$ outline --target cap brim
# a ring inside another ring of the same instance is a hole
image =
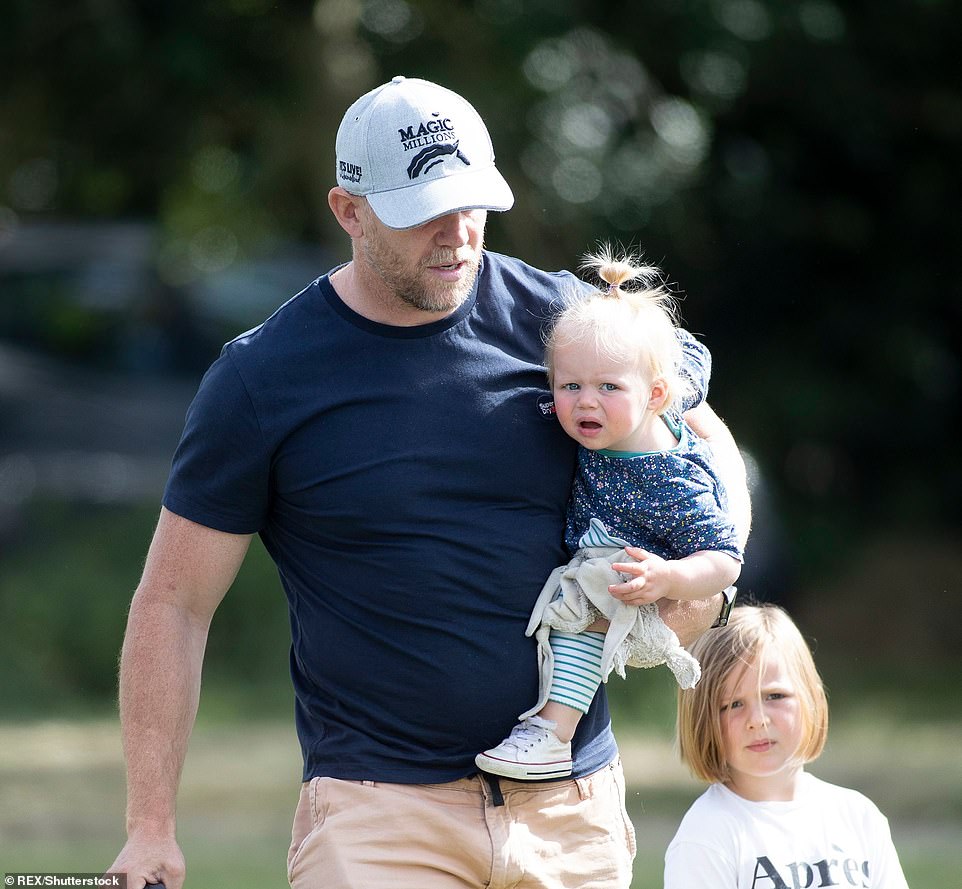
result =
[[[506,211],[514,204],[513,193],[505,180],[493,165],[483,169],[440,177],[427,182],[388,191],[368,194],[367,199],[374,212],[383,224],[394,229],[410,229],[447,214],[474,209]]]

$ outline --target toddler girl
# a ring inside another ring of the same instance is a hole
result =
[[[731,586],[741,570],[742,544],[727,511],[727,495],[714,469],[711,450],[685,423],[681,414],[704,400],[708,377],[697,383],[683,375],[683,341],[691,336],[676,326],[671,295],[660,286],[651,286],[659,271],[604,251],[587,261],[608,287],[572,296],[554,323],[546,343],[546,362],[557,416],[566,433],[579,443],[578,468],[568,509],[565,540],[575,559],[549,576],[527,629],[538,638],[541,675],[540,698],[502,743],[476,756],[476,765],[485,772],[520,780],[562,777],[571,773],[570,739],[599,686],[613,669],[624,677],[624,667],[667,663],[683,686],[693,685],[698,680],[698,665],[659,617],[655,602],[662,597],[679,600],[708,598]],[[608,588],[630,582],[628,592],[615,599]],[[632,292],[622,286],[638,278],[646,285]]]

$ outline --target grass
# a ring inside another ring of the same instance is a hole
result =
[[[6,872],[105,871],[124,842],[124,776],[118,726],[113,720],[89,722],[42,722],[0,725],[0,870]],[[284,864],[299,781],[298,752],[291,725],[279,723],[245,725],[219,722],[212,726],[198,725],[184,774],[180,799],[180,839],[190,867],[188,885],[210,889],[229,886],[256,889],[282,889],[287,885]]]
[[[117,723],[111,719],[92,721],[40,721],[0,724],[0,869],[4,872],[104,871],[123,844],[123,768]],[[300,758],[289,721],[243,722],[208,718],[197,724],[180,794],[180,837],[188,863],[188,886],[210,889],[285,889],[284,867],[291,817],[297,796]],[[872,725],[838,723],[833,730],[828,750],[813,770],[826,779],[854,786],[871,796],[888,815],[911,887],[962,887],[962,723],[911,724],[877,721]],[[628,802],[640,844],[632,889],[660,888],[662,854],[682,814],[700,789],[677,762],[666,734],[622,732],[621,743],[629,785]]]
[[[835,722],[827,749],[811,771],[828,781],[856,788],[874,800],[888,817],[909,885],[918,889],[937,886],[952,889],[962,888],[962,760],[957,753],[962,747],[962,723],[906,724],[876,718],[872,724]],[[702,788],[683,771],[666,741],[630,735],[620,741],[626,769],[629,811],[640,839],[632,889],[661,889],[662,855],[684,811]]]

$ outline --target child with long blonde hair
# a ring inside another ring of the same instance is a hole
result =
[[[734,607],[727,626],[702,635],[691,648],[701,665],[702,677],[696,688],[679,691],[677,729],[681,757],[696,777],[711,784],[689,809],[666,852],[664,889],[710,886],[720,889],[748,889],[828,886],[873,889],[908,889],[886,819],[871,801],[856,791],[824,782],[804,769],[821,754],[828,734],[828,706],[823,684],[801,632],[782,608],[770,604]]]
[[[595,271],[605,287],[572,295],[554,322],[546,341],[546,363],[557,416],[566,433],[580,445],[578,468],[567,513],[566,544],[576,557],[550,575],[532,614],[527,633],[537,637],[541,678],[539,700],[500,744],[476,756],[476,765],[485,772],[521,780],[563,777],[571,772],[570,740],[599,687],[613,669],[624,677],[626,666],[669,665],[681,685],[692,685],[698,680],[698,665],[658,615],[657,599],[690,600],[708,598],[728,589],[739,574],[744,542],[728,513],[727,494],[714,468],[711,450],[686,424],[681,414],[706,398],[708,367],[699,381],[682,372],[685,343],[692,338],[677,325],[672,295],[658,283],[660,272],[629,255],[617,257],[605,250],[587,258],[586,266]]]

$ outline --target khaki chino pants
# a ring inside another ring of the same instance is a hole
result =
[[[490,787],[478,776],[437,785],[413,785],[315,778],[303,785],[295,814],[287,874],[293,889],[559,889],[629,889],[636,838],[625,808],[625,786],[621,764],[617,761],[585,778],[540,784],[499,779],[503,805],[498,805]]]

